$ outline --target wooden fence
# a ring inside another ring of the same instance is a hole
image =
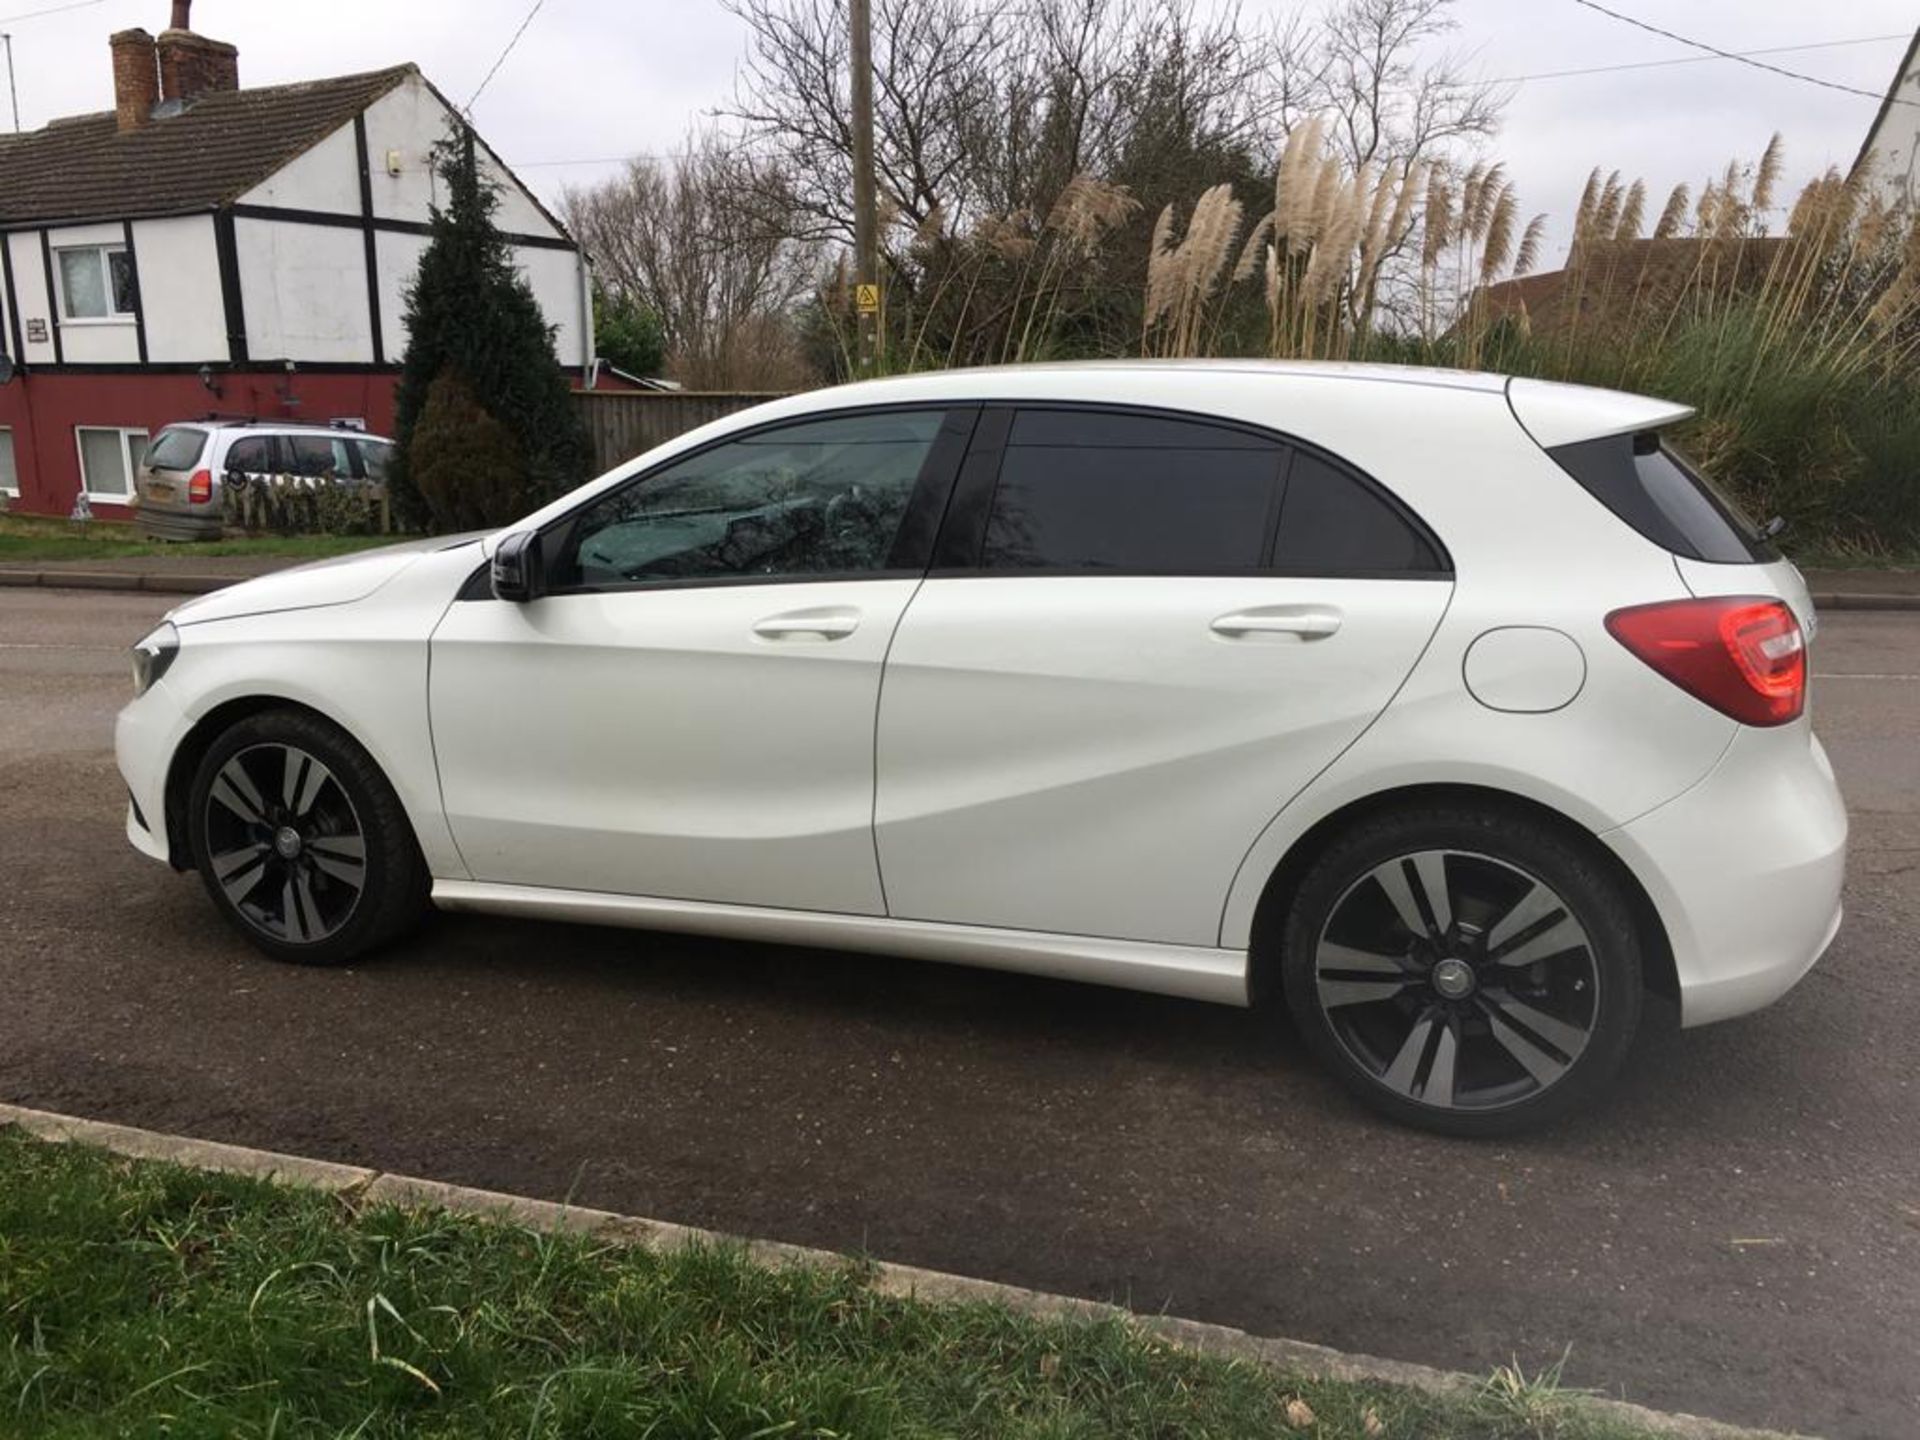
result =
[[[590,439],[595,474],[607,471],[655,446],[695,428],[780,396],[770,393],[574,391],[574,401]]]

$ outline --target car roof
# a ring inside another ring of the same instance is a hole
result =
[[[308,434],[371,440],[389,444],[393,443],[389,437],[347,426],[318,425],[313,423],[238,419],[185,419],[166,423],[161,429],[191,428],[212,432],[279,434]]]
[[[1374,418],[1373,404],[1392,387],[1427,400],[1484,406],[1488,397],[1504,398],[1508,412],[1544,447],[1665,426],[1692,415],[1691,407],[1652,397],[1576,384],[1510,377],[1500,373],[1374,363],[1243,359],[1135,359],[1039,363],[924,372],[851,383],[777,400],[753,413],[768,420],[790,414],[893,402],[1021,401],[1080,400],[1098,397],[1104,386],[1112,386],[1115,400],[1139,405],[1147,391],[1170,407],[1228,413],[1224,399],[1229,389],[1248,396],[1300,392],[1310,387],[1316,408],[1337,409],[1347,400]]]

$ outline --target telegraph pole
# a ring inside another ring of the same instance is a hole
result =
[[[14,133],[20,132],[20,123],[17,94],[15,83],[11,34],[0,32],[0,43],[4,44],[6,55],[7,78],[12,110],[12,124]]]
[[[880,303],[880,279],[878,271],[876,197],[874,166],[873,85],[870,0],[849,0],[849,28],[851,77],[853,198],[855,214],[855,268],[859,374],[872,375],[877,355],[877,337]]]

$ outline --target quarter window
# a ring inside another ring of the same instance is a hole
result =
[[[1434,572],[1444,567],[1433,545],[1397,509],[1354,475],[1309,451],[1296,450],[1290,467],[1274,556],[1274,569],[1293,574],[1324,574]]]
[[[636,583],[874,573],[887,570],[912,495],[945,416],[939,410],[861,415],[801,423],[715,446],[621,488],[589,506],[577,517],[555,573],[556,584],[617,587]]]
[[[16,497],[20,491],[11,429],[0,427],[0,494]]]
[[[353,478],[346,441],[326,436],[294,435],[285,437],[291,452],[291,473],[306,478],[337,480]]]
[[[148,443],[148,435],[144,430],[79,426],[76,431],[82,471],[83,488],[90,497],[112,501],[124,501],[132,495],[133,478],[144,458]]]
[[[376,483],[383,483],[388,479],[393,446],[384,442],[370,441],[353,442],[360,453],[366,479]]]
[[[137,307],[132,259],[123,246],[94,246],[57,250],[63,315],[66,320],[97,320],[133,317]]]
[[[1198,574],[1257,570],[1261,566],[1278,488],[1282,445],[1247,432],[1159,416],[1067,411],[1023,411],[1014,418],[987,521],[981,564],[988,570],[1053,569]]]

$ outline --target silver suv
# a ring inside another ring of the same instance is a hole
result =
[[[393,447],[391,440],[338,424],[330,426],[223,420],[168,425],[151,441],[138,471],[136,513],[139,532],[145,537],[177,540],[218,539],[222,533],[226,476],[248,477],[287,476],[346,484],[384,483]]]

